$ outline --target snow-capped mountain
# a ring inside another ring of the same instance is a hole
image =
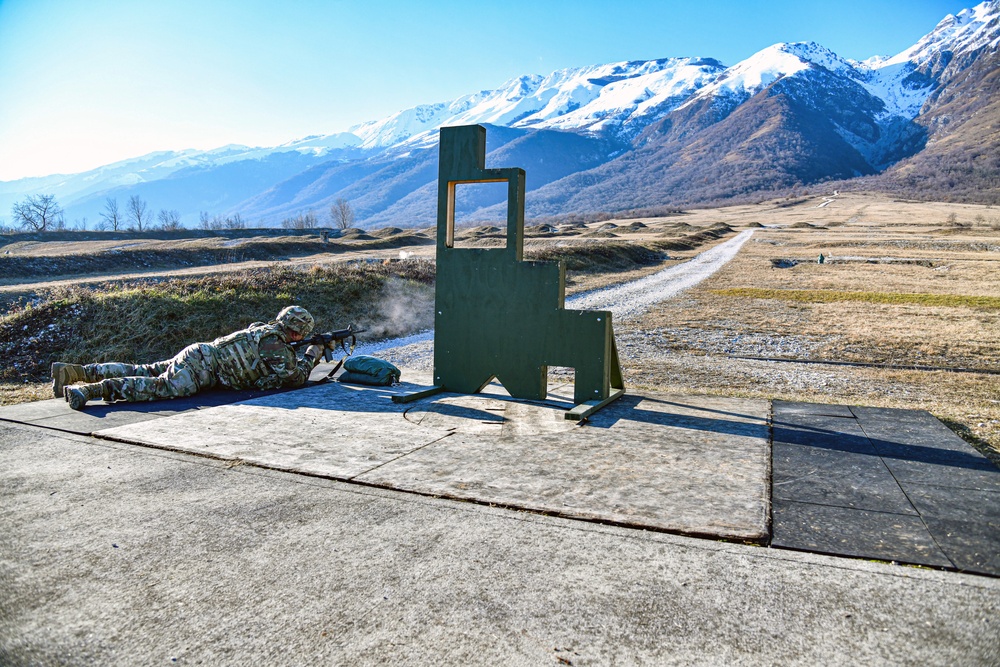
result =
[[[155,153],[81,174],[0,183],[0,206],[6,209],[24,194],[55,193],[69,215],[96,219],[105,199],[140,194],[153,206],[181,210],[185,221],[193,221],[200,212],[233,213],[269,224],[311,209],[322,212],[338,196],[354,202],[359,219],[374,223],[422,225],[432,223],[437,131],[442,125],[489,124],[490,164],[528,166],[528,213],[546,214],[718,201],[820,181],[878,174],[903,161],[908,165],[942,136],[980,127],[994,88],[1000,39],[1000,0],[991,0],[945,18],[916,44],[894,56],[851,61],[814,42],[777,43],[730,67],[710,58],[672,58],[563,69],[544,75],[526,75],[455,100],[413,107],[337,134],[313,136],[272,147],[228,146],[213,150]],[[995,135],[979,140],[979,152],[994,150]]]
[[[913,119],[934,88],[933,81],[924,77],[911,77],[919,66],[917,62],[897,57],[890,59],[872,59],[862,62],[852,62],[813,42],[775,44],[730,68],[715,81],[699,90],[686,104],[693,104],[699,99],[720,98],[717,103],[727,102],[733,106],[741,103],[777,80],[811,71],[824,71],[858,83],[885,105],[882,117],[896,116]]]
[[[973,201],[1000,202],[995,174],[1000,172],[1000,2],[994,0],[945,19],[916,46],[895,57],[871,59],[863,63],[848,62],[820,46],[808,43],[775,45],[734,66],[641,135],[634,150],[584,174],[576,174],[535,191],[527,209],[537,215],[601,207],[605,210],[724,201],[764,192],[790,189],[818,182],[866,177],[864,187],[886,188],[920,197],[959,197]]]
[[[450,102],[407,109],[384,119],[355,126],[350,130],[362,139],[363,148],[384,148],[400,144],[429,145],[436,142],[438,129],[443,126],[488,124],[522,128],[583,131],[633,137],[644,127],[667,113],[726,69],[717,60],[694,58],[673,58],[648,61],[637,61],[559,70],[546,76],[524,76],[509,81],[496,90],[479,92]]]
[[[1000,44],[1000,34],[997,30],[997,23],[1000,10],[996,1],[982,3],[973,8],[963,10],[956,15],[948,15],[929,33],[911,47],[884,61],[880,66],[909,63],[918,68],[926,65],[943,52],[950,52],[957,55],[980,49],[984,47],[994,49]]]
[[[886,113],[912,118],[916,117],[931,94],[940,86],[941,68],[934,68],[936,62],[947,63],[982,49],[995,50],[1000,42],[998,23],[1000,19],[1000,4],[994,0],[963,11],[956,16],[948,15],[929,33],[911,47],[889,58],[874,57],[857,65],[865,86],[887,104]]]
[[[713,99],[719,104],[738,105],[765,87],[782,78],[817,67],[844,74],[853,72],[852,66],[828,49],[811,42],[807,43],[781,43],[770,46],[728,69],[708,85],[703,87],[681,106],[689,106],[700,100]]]

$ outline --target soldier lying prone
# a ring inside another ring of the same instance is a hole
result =
[[[188,396],[218,386],[234,389],[271,389],[279,387],[300,387],[305,384],[313,368],[324,354],[327,344],[308,344],[300,357],[293,348],[310,334],[314,326],[314,319],[306,309],[299,306],[289,306],[282,310],[273,321],[266,323],[257,322],[244,329],[216,339],[211,342],[190,344],[170,359],[149,364],[101,363],[82,365],[57,362],[52,364],[53,392],[56,397],[63,396],[73,410],[80,410],[91,400],[140,402]]]

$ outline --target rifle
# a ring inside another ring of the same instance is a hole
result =
[[[333,352],[339,346],[348,357],[354,350],[356,343],[356,334],[367,331],[362,329],[354,329],[352,325],[346,328],[329,332],[317,333],[300,341],[291,342],[290,346],[294,349],[311,345],[317,345],[322,347],[324,360],[328,363],[332,362]],[[350,339],[350,350],[346,345]]]

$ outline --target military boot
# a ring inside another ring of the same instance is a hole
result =
[[[91,383],[74,386],[68,386],[64,388],[64,397],[72,410],[81,410],[89,400],[94,400],[103,399],[105,393],[102,383]]]
[[[53,379],[52,387],[54,396],[58,398],[64,396],[64,387],[80,382],[85,382],[89,380],[84,366],[75,364],[56,362],[51,364],[51,375]]]

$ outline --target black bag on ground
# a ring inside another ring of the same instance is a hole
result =
[[[349,356],[343,363],[344,372],[337,378],[339,382],[376,386],[389,386],[399,382],[401,371],[390,362],[366,355]]]

